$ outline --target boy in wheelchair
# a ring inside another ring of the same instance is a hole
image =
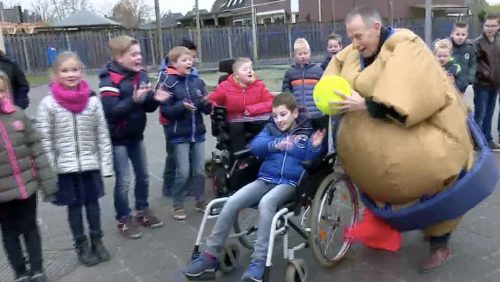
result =
[[[244,208],[250,208],[258,203],[259,219],[256,242],[254,246],[253,258],[241,281],[262,281],[264,272],[272,220],[278,208],[294,198],[297,185],[305,173],[302,162],[315,159],[321,156],[324,150],[323,142],[325,131],[317,131],[313,133],[309,119],[299,116],[298,109],[294,97],[290,94],[284,93],[276,96],[272,102],[273,122],[268,123],[265,127],[251,143],[250,149],[253,154],[264,159],[258,175],[258,179],[243,187],[230,197],[225,204],[206,243],[207,247],[204,253],[192,260],[183,271],[186,277],[191,280],[205,279],[206,274],[215,274],[218,268],[217,256],[221,251],[239,211]]]

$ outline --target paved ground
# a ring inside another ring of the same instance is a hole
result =
[[[151,205],[157,213],[165,222],[165,227],[157,230],[144,230],[144,236],[141,240],[129,241],[125,240],[116,234],[112,198],[113,179],[106,179],[106,190],[108,194],[101,201],[105,245],[110,249],[113,257],[111,261],[91,268],[83,267],[77,264],[68,227],[65,208],[59,207],[44,203],[40,205],[39,220],[42,232],[45,266],[51,281],[72,282],[94,281],[111,282],[176,282],[185,281],[179,271],[189,258],[202,216],[194,211],[192,201],[187,204],[188,219],[184,222],[178,222],[172,219],[170,213],[171,202],[161,196],[161,178],[165,155],[163,134],[155,113],[150,115],[146,136],[148,162],[151,175]],[[447,266],[431,274],[421,274],[417,272],[417,267],[421,259],[428,254],[428,246],[422,241],[420,232],[412,232],[405,234],[402,249],[396,253],[390,253],[368,249],[358,246],[352,248],[346,260],[333,269],[325,269],[317,265],[309,249],[301,251],[298,256],[305,259],[309,266],[309,282],[330,281],[410,281],[414,282],[427,281],[500,281],[500,193],[498,189],[488,200],[467,214],[459,228],[452,237],[451,244],[455,251],[454,256]],[[273,256],[275,263],[272,270],[272,282],[283,282],[286,266],[278,249]],[[238,281],[249,259],[249,252],[242,249],[241,267],[230,275],[218,276],[217,281]],[[0,250],[0,282],[12,281],[12,275],[4,254]],[[38,102],[47,92],[47,86],[38,86],[31,93],[32,105],[28,112],[33,113]],[[211,152],[214,145],[212,138],[207,143],[207,152]],[[95,87],[95,78],[90,80]]]

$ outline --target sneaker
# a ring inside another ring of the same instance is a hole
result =
[[[259,282],[263,281],[263,277],[265,268],[265,261],[259,260],[252,260],[246,271],[243,275],[241,281],[246,282]]]
[[[500,146],[493,141],[490,141],[488,144],[490,149],[495,152],[500,152]]]
[[[181,207],[174,207],[173,214],[174,219],[179,220],[184,220],[188,217],[187,216],[183,208]]]
[[[145,227],[154,228],[158,228],[163,226],[163,222],[157,218],[154,214],[151,209],[147,208],[141,211],[137,211],[136,219],[138,223]]]
[[[202,280],[211,279],[211,280],[215,279],[215,274],[217,270],[218,266],[217,260],[214,256],[204,253],[194,259],[187,265],[183,271],[184,275],[190,280],[196,280],[192,278],[204,279]]]
[[[36,272],[31,276],[31,280],[27,280],[27,281],[36,282],[47,282],[48,280],[48,279],[45,273],[41,272]]]
[[[137,239],[141,237],[142,237],[142,233],[140,231],[138,226],[134,221],[131,216],[129,216],[121,220],[119,220],[117,226],[119,231],[125,238],[132,239]]]
[[[195,210],[199,212],[204,213],[206,209],[207,205],[208,204],[204,201],[199,201],[201,202],[197,202],[195,206]]]

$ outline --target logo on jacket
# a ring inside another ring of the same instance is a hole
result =
[[[470,56],[469,53],[465,53],[464,57],[465,57],[466,60],[469,60]]]
[[[17,120],[12,123],[13,128],[18,131],[22,131],[24,128],[25,127],[23,122],[21,120]]]
[[[293,141],[296,146],[301,149],[306,148],[308,142],[308,138],[309,139],[307,135],[302,134],[300,135],[296,135]]]

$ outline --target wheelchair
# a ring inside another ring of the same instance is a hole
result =
[[[297,187],[295,199],[286,204],[277,211],[272,221],[265,271],[263,281],[271,281],[271,269],[275,239],[279,236],[283,236],[283,258],[289,261],[285,277],[287,282],[307,281],[308,272],[306,263],[301,259],[296,258],[296,252],[311,246],[314,255],[321,266],[331,267],[339,263],[349,250],[351,242],[343,239],[343,230],[347,227],[354,225],[358,219],[359,206],[357,190],[348,178],[344,175],[333,171],[335,154],[328,154],[320,159],[303,163],[307,174]],[[206,225],[209,220],[217,218],[230,195],[240,188],[256,179],[261,162],[257,157],[252,156],[248,147],[234,152],[227,141],[232,139],[230,130],[224,116],[225,112],[223,108],[216,108],[212,117],[212,134],[217,137],[217,147],[221,152],[213,153],[212,158],[214,163],[213,184],[217,198],[208,203],[201,223],[192,254],[192,260],[200,255]],[[219,270],[225,273],[233,271],[238,265],[240,251],[234,240],[238,241],[244,248],[252,250],[256,239],[258,213],[257,208],[258,202],[256,206],[240,211],[233,225],[234,233],[230,235],[219,258]],[[291,229],[301,237],[301,243],[294,246],[290,246],[289,233]],[[196,277],[186,277],[190,280],[212,280],[216,278],[215,272]],[[252,120],[254,126],[262,128],[262,120]],[[233,119],[232,124],[241,124]],[[240,139],[246,136],[238,134]],[[251,136],[253,132],[246,132]]]

